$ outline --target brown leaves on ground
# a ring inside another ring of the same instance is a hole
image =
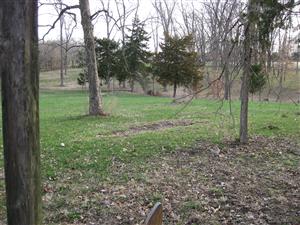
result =
[[[192,148],[162,155],[150,160],[141,166],[114,161],[111,171],[111,177],[104,182],[91,178],[87,180],[77,171],[72,171],[73,174],[67,174],[55,183],[47,184],[46,192],[44,196],[46,224],[99,224],[109,225],[142,224],[150,208],[158,201],[162,202],[164,210],[164,225],[227,224],[300,224],[300,182],[299,155],[295,154],[300,149],[295,143],[287,139],[276,139],[260,137],[254,137],[248,145],[241,145],[227,141],[218,146],[209,142],[201,141]]]
[[[129,130],[121,131],[114,131],[111,135],[107,135],[99,134],[96,136],[101,137],[126,137],[131,135],[145,132],[150,131],[161,130],[170,128],[175,127],[181,127],[194,125],[195,124],[200,122],[195,122],[191,120],[163,120],[163,121],[152,123],[145,124],[137,126],[133,126],[128,129]]]

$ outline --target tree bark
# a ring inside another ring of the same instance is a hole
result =
[[[65,53],[64,60],[64,77],[67,77],[68,65],[68,52],[67,51],[63,52]]]
[[[130,86],[132,94],[134,91],[134,89],[135,83],[133,79],[130,80]]]
[[[93,27],[91,21],[91,17],[89,4],[89,0],[79,0],[80,9],[81,13],[81,22],[83,29],[85,46],[87,57],[88,78],[89,86],[89,115],[105,115],[102,104],[102,100],[98,74],[96,58],[95,50],[95,46],[93,32]]]
[[[167,84],[163,84],[163,92],[167,92],[168,91],[167,88]]]
[[[249,90],[249,80],[251,72],[251,63],[252,55],[251,51],[252,41],[252,36],[254,32],[254,25],[252,19],[255,8],[254,4],[254,0],[249,0],[248,3],[248,19],[247,23],[245,27],[244,34],[245,38],[244,43],[244,53],[243,72],[241,89],[240,96],[241,101],[240,120],[240,132],[239,136],[240,140],[240,143],[244,144],[248,143],[248,112]]]
[[[223,65],[225,66],[224,75],[224,98],[225,100],[229,100],[230,92],[230,77],[229,79],[230,73],[228,67],[228,65],[227,64]]]
[[[173,91],[173,98],[177,97],[176,96],[177,88],[177,84],[178,83],[174,82]]]
[[[299,55],[297,59],[296,70],[296,75],[300,74],[299,73]]]
[[[64,85],[64,57],[63,40],[63,30],[64,20],[63,16],[64,18],[63,14],[60,19],[60,86],[63,87]],[[59,8],[61,12],[62,9],[62,3],[60,0],[59,4],[60,2]]]
[[[300,74],[299,73],[299,66],[300,52],[300,43],[298,43],[297,50],[297,56],[296,71],[296,75]]]
[[[7,218],[8,225],[41,225],[41,201],[40,160],[39,125],[39,88],[38,45],[37,0],[2,0],[0,4],[0,58],[1,64],[0,73],[2,80],[2,112],[3,134],[5,174],[6,192]]]

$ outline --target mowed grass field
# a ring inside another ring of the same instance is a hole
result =
[[[42,90],[40,96],[40,123],[43,193],[45,224],[93,224],[88,222],[88,217],[97,224],[107,224],[100,221],[98,217],[114,218],[116,222],[110,224],[139,224],[142,213],[136,218],[132,211],[132,218],[125,223],[122,216],[118,216],[114,211],[104,210],[100,203],[93,202],[89,205],[86,201],[86,195],[99,192],[103,194],[107,190],[100,185],[104,183],[111,188],[115,183],[121,184],[130,182],[133,178],[143,182],[143,171],[150,168],[144,166],[148,164],[155,167],[155,161],[160,162],[159,158],[171,154],[176,154],[191,148],[200,142],[207,142],[222,149],[225,140],[233,142],[238,137],[239,119],[239,102],[234,100],[231,104],[215,100],[197,99],[187,105],[173,103],[171,98],[146,96],[118,92],[114,93],[104,93],[104,100],[105,111],[110,114],[105,117],[88,117],[88,93],[83,90]],[[250,102],[249,109],[249,132],[251,137],[261,137],[282,139],[297,143],[300,136],[300,110],[298,105],[286,103],[256,102]],[[283,161],[288,168],[299,169],[299,156],[288,153],[283,156],[276,156],[276,161]],[[1,153],[1,198],[0,221],[5,222],[5,198],[3,172],[3,157]],[[184,213],[188,210],[199,210],[199,206],[191,199],[187,204],[187,208],[183,205],[180,212]],[[151,204],[157,200],[163,200],[162,194],[154,192],[150,200]],[[125,169],[119,168],[116,173],[115,165],[123,165]],[[178,218],[178,223],[172,222],[165,224],[185,224]],[[97,204],[98,213],[92,212],[90,208],[95,208]],[[256,149],[259,155],[264,149]],[[253,161],[253,165],[258,162]]]
[[[235,126],[229,113],[229,108],[226,103],[222,107],[218,101],[196,100],[186,108],[181,104],[172,104],[172,100],[168,98],[151,97],[125,94],[108,95],[104,97],[105,111],[111,114],[106,117],[92,117],[86,116],[88,112],[88,98],[85,92],[55,92],[41,93],[41,139],[42,153],[45,158],[44,171],[44,176],[53,176],[58,169],[71,168],[93,169],[105,174],[112,157],[117,156],[129,161],[139,161],[146,157],[156,154],[163,150],[173,150],[189,146],[199,139],[206,139],[216,142],[221,142],[225,136],[234,139],[238,137],[238,123],[239,103],[234,101],[233,106]],[[249,121],[250,135],[287,136],[300,137],[300,121],[299,108],[291,104],[259,103],[251,101],[249,112],[250,116]],[[142,132],[127,136],[111,136],[114,132],[125,131],[133,127],[139,127],[166,120],[170,121],[177,120],[187,120],[196,123],[189,126],[176,126],[166,129]],[[47,161],[52,158],[56,158],[55,162]],[[63,148],[60,143],[65,144]]]

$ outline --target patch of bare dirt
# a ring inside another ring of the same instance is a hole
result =
[[[175,127],[179,127],[190,126],[196,124],[197,122],[190,120],[165,120],[163,121],[162,121],[154,123],[149,123],[137,126],[133,126],[128,129],[129,130],[121,131],[114,131],[112,134],[108,135],[99,134],[96,136],[101,137],[125,137],[136,134],[141,133],[158,130],[161,130],[170,128]]]
[[[67,223],[93,225],[131,225],[142,224],[150,208],[158,201],[162,202],[164,210],[164,225],[241,224],[261,224],[296,225],[300,224],[300,170],[299,165],[300,157],[296,154],[299,150],[299,146],[294,142],[288,139],[278,139],[259,137],[253,137],[248,145],[240,145],[234,142],[226,141],[220,145],[213,144],[202,140],[192,148],[174,152],[155,157],[138,167],[115,160],[112,164],[110,172],[112,177],[106,181],[88,180],[83,180],[79,171],[73,171],[73,175],[68,174],[63,178],[64,182],[50,188],[44,198],[50,198],[46,207],[47,216],[46,225],[53,221],[57,224]],[[60,191],[67,187],[69,188],[64,194]],[[68,193],[73,193],[73,197],[68,198]],[[61,205],[57,205],[59,201]]]

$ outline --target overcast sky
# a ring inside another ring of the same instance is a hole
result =
[[[57,18],[58,14],[54,7],[54,6],[44,5],[39,8],[39,25],[41,25],[39,28],[39,35],[41,39],[45,33],[49,28],[42,25],[52,25]],[[155,16],[156,14],[155,10],[152,4],[153,0],[139,0],[140,4],[139,8],[138,13],[140,20],[144,20],[151,17]],[[93,22],[94,26],[94,36],[101,38],[106,36],[106,26],[104,22],[103,13],[102,16],[97,17]],[[76,13],[77,22],[77,26],[73,33],[72,38],[77,41],[82,41],[83,37],[82,28],[80,22],[80,16],[79,9],[74,9],[70,12]],[[202,10],[203,4],[214,0],[182,0],[186,7],[190,7],[192,3],[197,10]],[[55,28],[46,36],[45,40],[59,40],[59,23],[57,23]],[[90,4],[91,14],[103,8],[100,0],[89,0]],[[110,14],[116,19],[118,19],[118,15],[116,9],[115,0],[103,0],[106,1],[110,1]],[[138,0],[126,0],[126,8],[131,9],[135,8]],[[175,18],[178,22],[182,21],[180,11],[180,6],[176,6]],[[70,5],[75,5],[79,4],[79,0],[63,0],[63,3]],[[120,32],[116,31],[112,33],[112,37],[117,40],[120,38]],[[131,16],[127,21],[127,25],[131,25],[134,14],[133,12]],[[151,26],[148,21],[146,29],[151,34]],[[54,2],[54,0],[40,0],[41,2],[48,3]],[[294,19],[294,23],[299,25],[299,16]],[[150,40],[149,47],[153,50],[153,40]],[[161,37],[162,35],[162,29],[159,30]],[[167,0],[172,3],[175,0]],[[181,0],[177,0],[177,2],[181,3]],[[245,2],[245,0],[241,0],[240,2]]]
[[[47,5],[39,7],[39,25],[48,25],[53,23],[57,17],[57,13],[53,6],[45,6]],[[140,0],[140,5],[138,13],[140,20],[143,20],[150,17],[156,13],[152,5],[152,0]],[[106,30],[103,17],[99,16],[96,20],[93,21],[94,25],[94,36],[101,37],[105,36]],[[78,25],[72,37],[77,40],[82,40],[83,38],[82,30],[80,22],[80,18],[79,9],[75,9],[71,11],[77,14]],[[59,39],[59,24],[57,24],[55,29],[53,30],[47,35],[46,40],[55,40]],[[91,15],[96,11],[103,8],[101,4],[100,0],[90,0]],[[111,13],[113,17],[117,19],[118,17],[115,4],[115,0],[110,0],[111,8]],[[134,8],[137,2],[133,0],[127,0],[126,8]],[[39,27],[39,33],[40,39],[49,28],[47,27]],[[69,5],[73,5],[78,4],[78,1],[62,0]],[[128,19],[127,23],[132,23],[132,18]],[[51,2],[51,0],[45,0],[42,2]],[[184,0],[190,2],[193,0]]]

